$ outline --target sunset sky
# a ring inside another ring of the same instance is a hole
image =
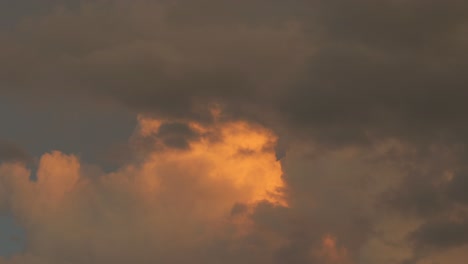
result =
[[[0,264],[156,264],[465,264],[468,257],[468,26],[468,1],[452,0],[77,0],[0,0]]]

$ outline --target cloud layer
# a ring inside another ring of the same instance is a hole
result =
[[[330,0],[252,1],[207,0],[148,1],[144,0],[46,1],[39,11],[25,10],[34,3],[22,0],[3,19],[6,25],[0,28],[0,87],[3,96],[17,105],[47,105],[56,113],[65,108],[56,102],[70,103],[95,112],[116,109],[138,116],[138,126],[128,143],[111,150],[109,157],[118,168],[104,173],[101,164],[89,164],[75,155],[54,151],[35,160],[10,140],[0,140],[0,209],[13,215],[27,232],[26,252],[0,263],[155,263],[305,263],[384,264],[463,263],[468,241],[468,203],[466,99],[468,4],[457,0],[438,1],[402,0],[357,0],[350,2]],[[77,127],[75,141],[98,142],[113,136],[98,133],[81,136]],[[28,166],[37,167],[36,174]]]
[[[30,171],[21,163],[4,163],[0,168],[0,178],[3,207],[8,209],[28,232],[26,253],[12,257],[7,263],[100,263],[104,262],[127,263],[134,260],[143,263],[153,263],[158,261],[183,263],[194,258],[200,263],[214,261],[222,256],[203,255],[216,252],[203,252],[223,241],[229,244],[223,249],[227,255],[232,247],[243,246],[240,242],[250,234],[253,223],[249,219],[252,209],[261,202],[273,207],[287,206],[283,192],[282,170],[280,162],[276,160],[273,145],[276,139],[271,133],[263,128],[243,122],[217,124],[210,127],[203,127],[196,123],[182,124],[198,132],[198,139],[187,138],[187,148],[166,144],[165,131],[172,126],[162,121],[142,117],[132,140],[138,144],[146,138],[155,136],[142,155],[136,155],[132,161],[116,171],[106,174],[94,166],[82,164],[76,156],[55,151],[42,156],[38,165],[36,182],[30,180]],[[276,243],[264,238],[266,243]]]

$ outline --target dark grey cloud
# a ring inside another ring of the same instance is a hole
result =
[[[191,128],[186,124],[182,123],[163,123],[159,128],[156,136],[162,139],[164,144],[169,147],[181,149],[185,149],[189,148],[189,141],[199,138],[199,134]]]
[[[85,4],[80,9],[66,10],[23,23],[22,29],[6,37],[2,48],[9,50],[3,61],[14,61],[2,72],[7,73],[2,79],[12,86],[21,85],[29,94],[32,83],[56,88],[55,93],[84,93],[95,98],[115,100],[136,110],[150,112],[160,115],[205,119],[209,118],[203,105],[215,102],[223,104],[227,114],[255,119],[280,128],[286,124],[332,142],[349,142],[366,139],[369,134],[409,136],[414,140],[457,139],[466,134],[463,120],[465,108],[464,74],[466,51],[464,4],[459,1],[385,1],[379,4],[364,0],[347,3],[336,1],[298,1],[286,4],[279,1],[258,1],[242,4],[214,1],[203,1],[197,4],[181,1],[172,3],[139,1],[131,4],[115,1],[111,3]],[[23,78],[27,71],[31,79]]]
[[[406,164],[407,174],[400,183],[384,193],[383,197],[378,205],[390,211],[396,212],[408,219],[419,219],[420,225],[407,235],[407,240],[415,248],[415,255],[403,263],[419,263],[420,259],[429,258],[438,253],[463,247],[467,244],[466,227],[467,190],[466,181],[467,182],[464,149],[444,146],[433,146],[419,153]]]
[[[0,120],[4,125],[0,131],[0,138],[7,139],[7,141],[16,143],[26,150],[31,157],[39,157],[45,152],[53,150],[59,150],[70,153],[79,153],[82,159],[91,162],[98,162],[107,169],[117,166],[119,161],[118,157],[113,157],[113,152],[107,149],[114,149],[126,143],[137,123],[134,114],[111,104],[90,104],[76,98],[65,99],[51,95],[47,97],[47,101],[38,102],[29,97],[23,98],[16,96],[11,97],[6,94],[0,98]]]
[[[32,158],[27,151],[23,149],[17,145],[11,142],[5,141],[1,141],[0,139],[0,161],[3,162],[21,162],[28,163],[32,161]]]
[[[468,243],[468,223],[466,219],[462,219],[458,221],[443,221],[427,223],[415,232],[411,234],[411,238],[418,247],[423,247],[431,249],[437,249],[437,250],[449,248],[462,246]]]
[[[135,136],[126,144],[121,145],[119,148],[114,149],[113,154],[121,157],[121,161],[129,161],[131,158],[133,153],[140,157],[144,157],[149,153],[156,151],[163,151],[168,148],[176,150],[185,151],[190,150],[190,145],[192,142],[196,142],[203,138],[209,139],[210,135],[206,135],[194,130],[189,124],[182,122],[170,121],[161,123],[157,130],[149,134],[142,137],[140,136]]]

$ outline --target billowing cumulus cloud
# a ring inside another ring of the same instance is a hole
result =
[[[138,125],[127,143],[114,142],[118,131],[80,134],[80,125],[75,123],[74,136],[50,134],[51,140],[75,141],[77,149],[67,154],[57,150],[33,159],[17,145],[0,142],[0,210],[10,213],[27,232],[26,251],[0,263],[188,263],[288,263],[393,264],[464,263],[468,241],[468,201],[466,99],[468,4],[462,1],[372,0],[339,1],[333,0],[269,0],[235,1],[225,0],[45,1],[40,9],[32,0],[17,0],[8,13],[1,8],[0,47],[0,89],[6,102],[27,108],[47,105],[47,111],[62,113],[62,119],[46,118],[51,131],[67,122],[86,119],[95,110],[97,123],[118,123],[120,113],[137,116]],[[114,146],[102,155],[117,168],[89,161],[81,143],[105,141]],[[13,115],[1,121],[10,132],[0,135],[4,142],[14,142],[15,128],[11,124],[29,122]],[[72,114],[65,105],[87,110]],[[36,149],[32,139],[25,148]],[[115,110],[115,119],[104,118]]]
[[[104,173],[92,166],[84,164],[74,155],[69,155],[56,151],[43,155],[38,164],[36,181],[29,180],[31,172],[20,163],[4,163],[0,169],[2,201],[27,232],[27,249],[25,253],[13,257],[5,263],[29,263],[37,259],[38,263],[99,263],[106,262],[125,263],[129,261],[137,261],[141,263],[153,263],[157,261],[186,262],[195,257],[201,264],[206,257],[210,259],[215,256],[203,256],[204,251],[224,241],[226,254],[237,247],[251,232],[252,224],[250,215],[258,203],[266,203],[274,208],[287,206],[280,162],[276,160],[274,150],[275,136],[264,128],[243,122],[218,123],[208,127],[196,123],[180,124],[174,129],[184,131],[189,128],[198,133],[199,137],[188,141],[188,148],[181,149],[165,143],[165,131],[172,126],[162,121],[141,117],[133,139],[156,136],[151,149],[136,157],[134,161],[111,173]],[[272,250],[261,245],[252,244],[252,250]],[[276,239],[263,242],[272,244],[281,243],[280,239]],[[262,239],[263,234],[256,234],[257,239]]]

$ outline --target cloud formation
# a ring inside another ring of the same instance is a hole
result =
[[[26,163],[31,161],[32,157],[23,149],[16,145],[10,142],[0,141],[0,162],[9,162],[13,161],[24,162]]]
[[[28,233],[26,253],[13,257],[5,263],[100,263],[105,262],[126,263],[133,260],[142,263],[152,263],[159,261],[182,263],[195,258],[201,263],[216,260],[216,256],[203,256],[204,251],[224,241],[226,254],[251,233],[252,224],[248,217],[257,204],[264,203],[274,207],[287,207],[282,189],[283,185],[281,164],[276,159],[273,147],[276,138],[271,132],[261,127],[244,122],[221,123],[208,127],[195,123],[183,124],[184,130],[189,127],[199,133],[200,137],[190,142],[188,150],[166,145],[164,136],[152,142],[153,149],[114,172],[107,174],[90,165],[82,164],[77,157],[56,151],[43,155],[39,162],[36,181],[30,181],[30,171],[20,163],[4,163],[0,168],[0,186],[4,195],[1,200]],[[162,135],[170,125],[162,121],[141,117],[133,139]],[[252,250],[261,250],[262,245],[254,245]],[[259,233],[257,239],[263,239]],[[268,240],[263,243],[275,243]]]
[[[138,127],[127,145],[111,152],[119,168],[110,172],[103,172],[99,164],[87,164],[76,155],[52,151],[38,159],[37,182],[29,181],[32,172],[21,164],[30,157],[12,144],[1,144],[0,208],[13,214],[27,231],[29,244],[26,252],[2,263],[98,263],[106,262],[237,263],[342,263],[423,264],[433,260],[442,263],[461,263],[466,257],[468,215],[468,203],[466,99],[468,4],[462,1],[372,0],[339,1],[333,0],[251,1],[205,0],[150,1],[144,0],[46,1],[40,12],[24,11],[29,0],[22,0],[6,18],[8,26],[0,29],[0,88],[4,96],[21,105],[48,104],[55,100],[77,102],[85,108],[101,111],[97,106],[108,105],[138,115]],[[94,141],[108,136],[96,133]]]

